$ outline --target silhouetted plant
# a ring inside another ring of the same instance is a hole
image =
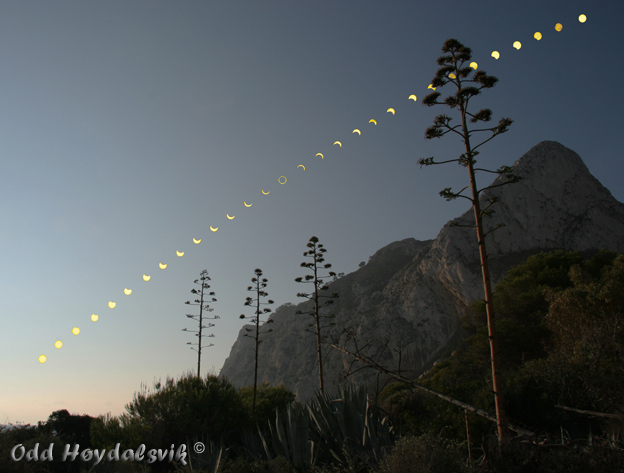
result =
[[[301,277],[296,278],[295,281],[299,283],[314,283],[314,291],[310,293],[298,293],[297,296],[306,298],[314,301],[314,307],[310,312],[297,311],[296,314],[308,314],[314,316],[314,323],[309,325],[306,331],[315,334],[317,339],[317,348],[319,371],[320,390],[324,393],[324,387],[322,357],[321,346],[322,339],[321,330],[328,326],[322,326],[321,321],[322,318],[334,318],[333,314],[328,316],[320,315],[320,310],[319,299],[324,298],[330,299],[325,302],[325,306],[334,303],[333,299],[338,297],[338,293],[333,293],[329,296],[320,294],[320,291],[327,291],[330,287],[324,283],[322,278],[331,277],[336,278],[336,273],[330,271],[328,276],[319,276],[318,272],[320,264],[325,261],[323,255],[327,251],[322,244],[318,244],[319,239],[315,236],[311,237],[307,247],[311,249],[303,253],[303,256],[312,258],[312,262],[302,262],[300,266],[309,269],[313,271],[313,275],[306,275],[305,278]],[[325,264],[322,268],[327,269],[331,268],[331,264]],[[333,322],[328,325],[335,325]],[[315,329],[310,330],[311,326]]]
[[[80,444],[82,448],[91,448],[90,427],[91,423],[94,418],[88,415],[72,415],[65,409],[61,409],[53,412],[49,417],[47,423],[40,423],[38,427],[40,431],[49,433],[60,438],[63,442],[73,444]]]
[[[223,440],[226,444],[237,438],[245,424],[246,413],[237,391],[228,380],[212,375],[201,378],[189,373],[180,377],[177,381],[168,377],[165,384],[155,381],[153,389],[149,390],[142,384],[140,393],[135,393],[133,401],[125,406],[127,413],[121,416],[121,420],[124,425],[131,425],[135,422],[142,427],[143,443],[154,446],[149,448],[167,448],[174,442],[177,446],[190,438],[205,436],[216,443]]]
[[[471,50],[455,39],[448,39],[441,48],[445,54],[437,59],[439,68],[430,85],[435,88],[442,87],[450,82],[456,86],[458,92],[445,98],[443,102],[439,102],[440,92],[433,91],[423,99],[423,104],[428,106],[445,105],[452,109],[459,108],[461,123],[454,126],[450,125],[452,118],[444,114],[437,116],[434,120],[434,124],[425,131],[425,139],[439,138],[450,132],[458,134],[464,142],[465,152],[459,158],[440,162],[435,162],[433,157],[419,159],[420,166],[456,162],[468,168],[470,184],[456,193],[447,188],[439,193],[448,201],[461,197],[470,201],[474,209],[475,225],[469,227],[477,230],[487,312],[493,384],[499,439],[501,443],[507,435],[507,423],[504,412],[501,383],[499,375],[498,343],[496,331],[490,277],[485,242],[485,236],[503,225],[501,224],[484,233],[482,219],[493,214],[489,207],[498,201],[495,197],[489,197],[487,207],[480,208],[479,195],[485,190],[520,181],[519,177],[513,174],[509,166],[504,166],[494,171],[474,167],[476,156],[480,153],[475,150],[494,137],[507,131],[512,122],[511,118],[502,118],[497,125],[491,128],[468,130],[467,118],[469,115],[471,123],[491,121],[492,111],[484,108],[475,114],[468,112],[468,104],[471,98],[480,95],[482,89],[492,88],[499,79],[489,76],[482,70],[474,71],[470,66]],[[482,189],[477,189],[475,171],[484,171],[498,174],[506,178],[505,182],[489,186]],[[475,146],[471,145],[470,138],[474,132],[491,131],[493,135]],[[473,197],[467,197],[461,193],[469,187]],[[474,72],[472,79],[468,79],[469,75]],[[472,83],[479,86],[468,85]]]
[[[214,337],[214,334],[207,335],[203,335],[202,329],[212,327],[216,324],[210,323],[206,326],[202,324],[204,319],[215,320],[221,318],[217,315],[210,317],[204,316],[204,311],[211,312],[215,309],[210,308],[209,304],[205,302],[204,298],[206,289],[210,288],[210,285],[205,282],[211,280],[206,269],[200,273],[201,278],[193,281],[201,286],[201,291],[192,288],[191,293],[196,294],[200,294],[200,299],[196,299],[194,304],[187,300],[184,304],[191,305],[199,305],[200,308],[199,315],[186,314],[187,317],[192,319],[198,321],[199,329],[198,331],[183,329],[181,330],[184,331],[195,333],[198,338],[198,343],[194,344],[187,342],[188,345],[197,345],[198,349],[191,347],[191,349],[198,352],[197,376],[201,378],[201,349],[215,345],[211,343],[206,346],[202,346],[202,337]],[[214,296],[215,292],[209,292],[209,296]],[[211,303],[217,301],[217,299],[212,297]]]
[[[275,413],[276,409],[285,411],[286,407],[295,401],[295,397],[294,393],[282,384],[278,386],[271,387],[268,382],[264,382],[257,387],[255,414],[252,417],[252,421],[265,425],[267,421],[275,420]],[[249,409],[251,414],[253,399],[253,386],[239,388],[239,395],[244,405]]]
[[[255,415],[257,389],[258,357],[259,344],[261,344],[260,335],[265,333],[272,332],[272,328],[263,332],[260,330],[261,314],[271,312],[271,308],[264,308],[261,312],[260,305],[274,304],[274,301],[270,300],[265,303],[260,303],[260,298],[268,296],[267,292],[262,289],[266,287],[268,280],[265,278],[260,279],[263,273],[261,269],[257,268],[255,270],[256,277],[250,279],[255,286],[248,286],[247,291],[256,291],[256,298],[247,297],[244,305],[251,306],[255,303],[256,307],[255,316],[247,317],[243,314],[239,315],[241,319],[251,319],[251,322],[255,324],[255,335],[244,334],[246,336],[255,339],[255,357],[254,380],[253,394],[252,415]],[[274,321],[269,317],[266,323],[269,324]],[[246,332],[252,332],[254,329],[246,328]]]

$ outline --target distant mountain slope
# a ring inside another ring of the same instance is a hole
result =
[[[452,339],[459,337],[460,317],[473,301],[483,297],[482,279],[475,230],[468,228],[451,226],[449,221],[434,240],[420,241],[409,239],[392,243],[375,253],[367,265],[331,284],[329,292],[338,292],[340,297],[331,308],[336,317],[331,333],[338,336],[346,326],[355,330],[363,342],[370,339],[373,350],[380,351],[389,339],[388,349],[379,358],[389,367],[398,367],[398,346],[403,346],[401,357],[402,369],[410,369],[413,376],[417,376],[439,357]],[[524,178],[521,182],[483,192],[481,199],[496,195],[500,202],[493,207],[496,213],[486,221],[486,229],[503,222],[505,226],[486,237],[493,282],[497,283],[510,268],[539,251],[561,249],[588,252],[604,248],[616,252],[624,252],[624,206],[590,174],[580,156],[557,142],[545,141],[535,146],[513,164],[514,172]],[[314,335],[303,331],[312,317],[294,314],[311,303],[281,306],[274,314],[274,332],[264,338],[261,346],[259,379],[275,384],[282,382],[297,393],[300,400],[309,398],[318,388],[318,370]],[[220,375],[227,377],[238,387],[253,384],[253,345],[242,328]],[[335,389],[341,381],[341,375],[353,360],[333,351],[324,360],[325,381],[329,389]],[[377,372],[362,369],[349,382],[372,384],[376,381]],[[452,221],[465,225],[475,225],[472,209]],[[480,174],[481,187],[486,187]]]

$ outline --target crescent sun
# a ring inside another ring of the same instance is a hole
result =
[[[254,204],[246,204],[246,202],[244,202],[244,204],[246,207],[250,207]]]
[[[297,168],[302,167],[305,172],[305,166],[303,165],[298,165]]]
[[[193,242],[196,244],[197,244],[201,243],[201,239],[197,239],[193,238]]]
[[[377,124],[376,120],[372,119],[368,121],[370,122],[368,123],[373,123],[374,125],[378,125]]]
[[[318,153],[314,156],[321,156],[322,159],[324,159],[323,154],[322,153]]]
[[[333,144],[336,145],[337,144],[341,147],[342,146],[340,142],[338,141],[337,141]]]
[[[218,229],[218,227],[214,228],[211,226],[210,225],[210,229],[212,232],[216,232]]]
[[[163,270],[166,269],[167,265],[168,264],[165,264],[159,263],[159,268]]]
[[[143,280],[145,281],[149,281],[151,278],[151,276],[147,275],[144,274],[143,276]]]
[[[411,95],[410,95],[408,99],[410,99],[416,101],[417,101],[417,96],[413,94]]]
[[[361,131],[358,129],[356,129],[352,132],[355,133],[359,133],[357,134],[361,135]]]
[[[393,108],[389,108],[387,111],[388,113],[392,113],[393,115],[395,114],[395,110]]]
[[[227,218],[230,220],[234,219],[235,217],[236,216],[231,216],[230,218],[229,214],[226,214]]]
[[[266,192],[265,193],[263,189],[262,192],[264,195],[268,195],[270,192],[271,191]]]
[[[176,255],[179,257],[180,257],[184,256],[184,252],[176,251]]]

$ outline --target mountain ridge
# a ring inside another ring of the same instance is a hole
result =
[[[329,292],[338,292],[340,296],[332,306],[322,309],[324,314],[335,313],[336,326],[326,330],[328,335],[338,338],[346,327],[358,335],[363,343],[370,340],[370,348],[388,368],[396,368],[400,357],[402,365],[414,377],[426,370],[460,334],[460,317],[464,315],[473,301],[484,297],[476,234],[473,228],[456,227],[451,224],[474,225],[474,213],[471,209],[444,225],[434,240],[420,241],[410,238],[391,243],[377,251],[366,265],[330,284]],[[591,174],[578,154],[555,141],[542,141],[513,163],[513,172],[523,178],[520,182],[487,190],[480,195],[480,203],[491,197],[499,198],[493,217],[484,220],[486,229],[501,223],[505,224],[486,238],[493,285],[497,284],[509,269],[533,254],[558,249],[592,252],[603,248],[615,252],[624,252],[624,206]],[[265,337],[260,353],[259,379],[274,384],[283,383],[297,394],[299,400],[309,399],[318,388],[318,373],[315,336],[303,331],[312,317],[295,315],[295,311],[309,308],[310,301],[299,304],[281,306],[275,311],[272,337]],[[221,376],[229,378],[235,386],[247,386],[253,382],[253,347],[250,339],[243,338],[243,328],[221,370]],[[342,375],[353,361],[346,355],[324,350],[324,375],[326,387],[333,391],[343,382]],[[377,380],[377,372],[362,369],[346,382],[374,386]],[[491,185],[502,183],[504,178],[498,176]]]

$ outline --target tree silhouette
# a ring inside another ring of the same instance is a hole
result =
[[[91,443],[90,426],[94,418],[88,415],[72,415],[65,409],[53,411],[48,418],[47,423],[39,423],[40,430],[46,433],[58,436],[64,442],[74,444],[79,444],[85,448],[91,448]]]
[[[479,194],[485,190],[516,182],[521,178],[512,173],[510,167],[504,165],[496,171],[474,168],[475,158],[479,153],[477,149],[494,137],[507,131],[512,122],[511,118],[502,118],[495,127],[469,130],[467,120],[468,115],[471,123],[491,121],[492,110],[483,108],[475,114],[468,112],[468,104],[471,98],[480,94],[482,89],[492,88],[498,81],[497,77],[489,76],[482,70],[473,71],[469,64],[471,57],[471,49],[465,46],[455,39],[447,39],[442,48],[443,55],[436,60],[440,66],[430,86],[437,88],[452,82],[456,87],[456,93],[445,98],[443,102],[439,102],[440,92],[432,92],[423,99],[423,104],[428,106],[439,105],[447,105],[452,109],[459,108],[462,123],[454,126],[450,125],[452,118],[444,114],[438,115],[434,120],[434,124],[425,131],[425,139],[439,138],[450,132],[458,134],[464,143],[465,151],[459,158],[440,162],[435,162],[433,157],[419,159],[420,166],[456,162],[467,168],[469,172],[470,184],[456,193],[447,188],[439,193],[448,201],[461,197],[470,201],[474,209],[475,226],[468,226],[477,230],[486,304],[490,349],[492,375],[499,440],[501,444],[507,436],[507,423],[504,411],[499,367],[498,346],[495,324],[495,319],[485,240],[485,236],[503,225],[501,224],[484,233],[483,218],[492,216],[493,212],[490,208],[498,199],[490,196],[487,207],[480,209]],[[475,171],[483,171],[498,174],[507,178],[505,182],[478,189],[476,184]],[[492,131],[491,136],[475,146],[471,145],[470,138],[474,132]],[[468,187],[471,191],[472,198],[461,194]],[[472,79],[467,78],[474,72]]]
[[[319,369],[320,392],[324,393],[323,367],[322,362],[321,342],[322,342],[321,330],[327,326],[321,326],[321,318],[334,318],[334,314],[327,316],[321,316],[319,312],[319,299],[326,298],[325,305],[333,304],[333,299],[338,297],[338,293],[334,293],[330,296],[318,294],[321,291],[327,291],[330,286],[326,285],[318,274],[319,265],[325,261],[323,255],[327,251],[322,244],[317,244],[319,240],[316,236],[311,237],[307,246],[310,250],[303,253],[303,256],[312,258],[313,262],[302,262],[300,266],[313,270],[313,275],[305,275],[305,281],[301,276],[294,280],[299,283],[306,283],[310,282],[314,284],[314,292],[310,293],[298,293],[296,297],[303,297],[314,301],[314,309],[308,312],[298,311],[295,314],[308,314],[314,316],[314,322],[305,330],[316,335],[317,339],[317,349]],[[321,278],[332,277],[336,278],[336,273],[330,271],[328,275]],[[326,269],[331,268],[331,264],[326,264],[322,267]],[[333,322],[328,325],[335,325]],[[311,326],[315,329],[310,330]]]
[[[210,317],[204,316],[204,311],[211,312],[214,310],[204,301],[205,292],[210,286],[205,281],[211,280],[206,269],[200,273],[200,279],[196,279],[193,283],[201,285],[201,291],[193,288],[190,293],[196,294],[200,294],[200,299],[196,299],[194,304],[187,300],[184,304],[191,305],[199,305],[200,309],[199,315],[186,314],[187,317],[192,319],[198,321],[199,327],[198,331],[183,329],[181,330],[184,331],[195,333],[198,338],[198,343],[194,344],[187,342],[188,345],[197,345],[198,349],[191,347],[191,349],[198,352],[197,377],[201,377],[201,349],[215,345],[211,343],[209,345],[202,347],[202,338],[205,337],[213,338],[215,334],[205,335],[202,334],[203,329],[213,327],[215,323],[208,323],[208,326],[203,325],[203,319],[214,320],[221,318],[217,315]],[[215,292],[211,292],[205,296],[215,296]],[[212,297],[211,303],[217,301],[217,299]]]
[[[255,323],[255,337],[248,334],[243,335],[255,339],[255,358],[254,381],[253,394],[252,415],[255,415],[257,388],[258,360],[258,351],[261,341],[259,338],[261,334],[272,332],[272,329],[262,332],[260,326],[261,321],[260,317],[262,313],[271,313],[271,308],[264,308],[261,312],[260,307],[261,304],[267,305],[274,304],[274,300],[269,300],[265,303],[260,302],[260,298],[268,296],[268,293],[262,289],[266,287],[268,280],[265,278],[260,279],[263,273],[261,269],[257,268],[255,270],[256,277],[250,279],[255,286],[248,286],[247,291],[256,291],[256,298],[247,297],[244,305],[251,306],[255,302],[256,307],[255,316],[251,317],[247,317],[243,314],[239,315],[241,319],[251,319],[251,323]],[[269,324],[274,321],[269,317],[266,323]],[[250,328],[246,328],[247,333],[254,330]]]

